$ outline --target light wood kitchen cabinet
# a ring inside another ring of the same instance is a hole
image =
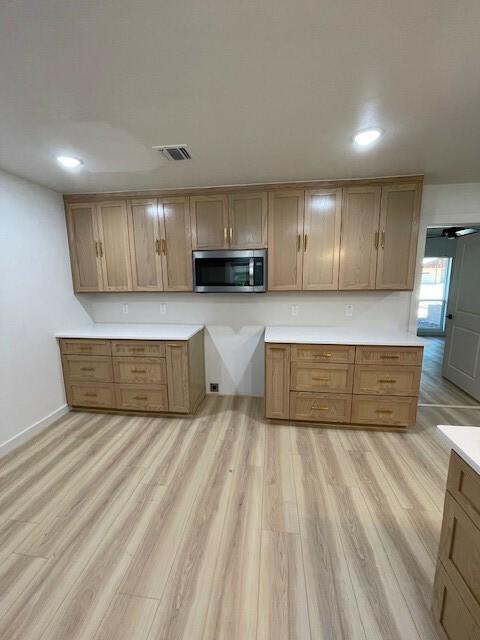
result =
[[[267,192],[243,192],[245,193],[229,194],[228,237],[228,241],[230,249],[250,249],[263,248],[267,246],[267,216],[268,196]]]
[[[282,344],[267,344],[265,352],[266,361],[265,370],[265,400],[266,404],[265,411],[266,418],[288,419],[290,410],[289,405],[290,381],[290,345]]]
[[[212,250],[228,248],[228,200],[226,195],[218,195],[214,196],[192,196],[190,199],[191,217],[192,247],[195,250]]]
[[[137,291],[163,291],[163,284],[161,254],[161,239],[158,214],[157,199],[150,200],[132,200],[128,202],[129,237],[132,266],[132,273],[133,289]]]
[[[403,184],[399,185],[390,185],[382,187],[376,278],[376,289],[399,290],[413,289],[416,261],[419,220],[420,216],[421,190],[419,184]]]
[[[163,277],[164,291],[192,291],[192,254],[189,203],[188,198],[180,197],[171,197],[158,202],[159,209],[160,227],[163,243],[161,256]]]
[[[93,292],[102,290],[102,272],[100,258],[96,208],[94,203],[79,204],[70,204],[67,208],[67,224],[74,289],[78,292]]]
[[[97,214],[100,260],[102,269],[103,291],[132,291],[132,284],[131,265],[128,234],[128,221],[126,201],[113,201],[111,202],[101,202],[97,204]]]
[[[308,190],[305,194],[305,207],[303,249],[303,290],[334,290],[338,288],[340,242],[342,189],[337,189],[331,190]]]
[[[273,291],[278,290],[298,290],[302,288],[303,231],[304,205],[304,190],[286,190],[269,192],[268,230],[268,289]]]
[[[364,187],[348,187],[344,189],[342,210],[339,282],[339,289],[348,290],[375,289],[376,275],[377,252],[379,239],[379,226],[381,191],[381,186],[368,186]]]

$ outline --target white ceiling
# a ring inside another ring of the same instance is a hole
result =
[[[0,167],[61,191],[75,192],[113,190],[425,173],[427,182],[480,182],[480,0],[106,0],[2,0],[0,8]],[[375,125],[385,129],[384,138],[372,149],[358,153],[350,144],[353,131]],[[188,143],[195,158],[191,161],[174,163],[162,160],[152,145]],[[86,163],[81,171],[70,173],[57,166],[53,158],[60,153],[77,155]]]

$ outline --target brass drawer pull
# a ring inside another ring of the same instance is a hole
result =
[[[145,374],[146,372],[146,370],[144,369],[133,369],[132,368],[131,373],[136,374]]]
[[[86,397],[97,397],[97,393],[92,393],[88,392],[83,395]]]
[[[139,352],[143,352],[145,351],[145,347],[131,347],[131,350],[134,351]]]
[[[83,346],[85,345],[80,345],[80,350],[85,351],[91,351],[92,347],[87,345]]]
[[[301,248],[301,236],[302,235],[298,234],[297,243],[297,252],[299,252]]]
[[[328,381],[330,380],[329,376],[323,377],[318,377],[312,376],[312,380],[317,381]]]
[[[378,379],[377,383],[387,383],[392,384],[397,382],[396,379]]]
[[[133,400],[142,400],[146,401],[148,399],[147,396],[143,395],[139,396],[134,396]]]
[[[401,357],[398,355],[380,355],[380,359],[387,359],[389,360],[398,359]]]
[[[376,231],[374,237],[374,245],[377,250],[379,247],[379,233],[380,232]]]
[[[376,412],[374,413],[381,415],[388,415],[393,414],[393,411],[391,410],[384,410],[378,409],[374,411]]]
[[[318,405],[312,404],[312,410],[326,411],[330,408],[328,406],[320,405]]]
[[[93,371],[96,369],[93,367],[81,367],[80,370],[83,371]]]
[[[331,358],[332,357],[332,353],[328,352],[326,353],[318,353],[314,354],[313,353],[314,357],[318,357]]]

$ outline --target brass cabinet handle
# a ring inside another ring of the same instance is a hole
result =
[[[377,231],[375,232],[374,245],[377,250],[379,247],[379,232]]]
[[[145,374],[146,372],[146,370],[144,369],[133,369],[132,368],[131,373],[138,374]]]
[[[155,240],[155,250],[158,256],[161,252],[160,245],[160,240],[156,239],[158,240]]]
[[[104,254],[103,253],[103,246],[101,241],[99,241],[99,246],[100,258],[102,258]]]
[[[376,412],[374,413],[381,415],[388,415],[393,414],[393,411],[391,410],[382,410],[378,409],[374,411]]]
[[[384,249],[385,247],[385,231],[382,231],[381,236],[381,248]]]
[[[162,239],[162,250],[164,255],[166,255],[166,247],[167,249],[166,240],[164,239]]]
[[[229,234],[230,244],[232,243],[233,235],[233,229],[231,226],[229,229]]]
[[[400,356],[398,355],[380,355],[380,359],[385,359],[390,360],[399,359]]]
[[[86,397],[97,397],[97,393],[92,393],[88,392],[83,395]]]
[[[131,347],[131,350],[137,352],[143,352],[145,351],[145,347]]]
[[[298,234],[297,245],[297,252],[299,252],[301,248],[301,234]]]
[[[377,382],[380,383],[392,383],[392,384],[397,382],[396,379],[378,379]]]
[[[82,345],[79,347],[81,351],[91,351],[92,347],[87,345]]]
[[[330,408],[328,406],[312,404],[312,407],[310,407],[314,410],[326,411]]]
[[[95,249],[96,257],[99,257],[99,254],[98,243],[99,242],[95,241]]]
[[[304,252],[306,252],[307,248],[308,236],[306,233],[304,236]]]
[[[323,377],[318,377],[312,376],[312,380],[319,381],[328,381],[330,380],[329,376]]]
[[[81,367],[80,370],[83,371],[93,371],[95,370],[94,367]]]
[[[227,228],[225,225],[224,230],[224,243],[226,246],[227,242]]]
[[[313,354],[315,358],[316,357],[321,357],[330,358],[332,357],[332,353],[328,352],[324,352],[326,353],[317,353]]]
[[[137,395],[139,396],[134,396],[133,400],[147,400],[147,396],[143,395]]]

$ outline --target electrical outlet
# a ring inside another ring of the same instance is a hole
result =
[[[160,304],[160,314],[162,315],[166,315],[167,313],[167,305],[165,303],[161,303],[163,304]]]
[[[352,317],[353,315],[353,305],[351,304],[346,304],[345,307],[345,316],[348,317]]]
[[[210,392],[215,393],[213,392],[217,392],[218,394],[219,388],[219,384],[217,383],[210,383]]]
[[[293,317],[298,316],[299,312],[299,306],[296,304],[295,304],[291,306],[291,316]]]
[[[123,312],[123,314],[128,314],[129,312],[128,304],[123,304],[122,310]]]

